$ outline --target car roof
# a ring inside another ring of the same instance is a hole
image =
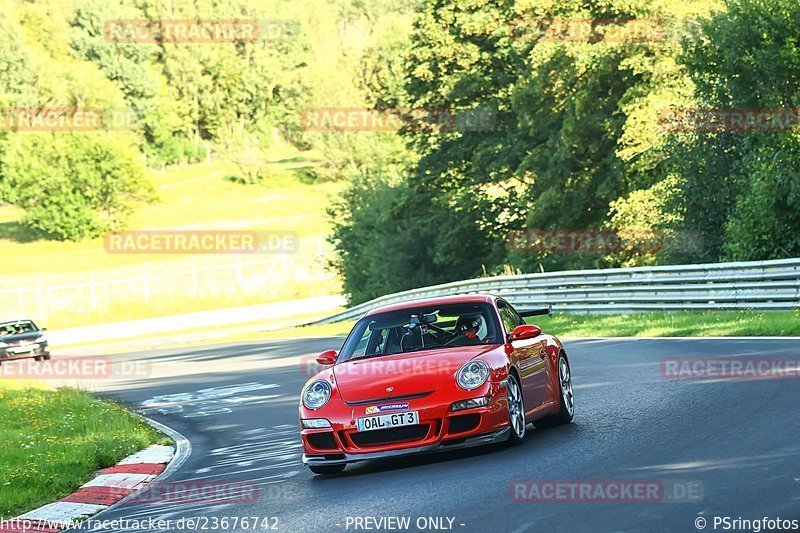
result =
[[[387,305],[375,308],[367,312],[364,316],[369,316],[380,313],[401,310],[410,308],[462,303],[492,303],[497,299],[495,296],[487,294],[464,294],[462,295],[456,295],[423,299],[414,300]]]

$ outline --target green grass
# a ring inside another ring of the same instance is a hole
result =
[[[16,387],[12,380],[0,381],[0,485],[0,516],[14,516],[67,495],[92,478],[96,470],[115,464],[121,459],[154,443],[167,444],[171,442],[148,425],[140,418],[116,404],[96,399],[86,392],[65,388],[55,390]]]
[[[541,326],[546,332],[565,337],[634,337],[709,336],[800,336],[800,309],[795,311],[751,312],[699,312],[653,313],[615,315],[579,315],[557,314],[552,319],[544,317],[529,318],[528,322]]]

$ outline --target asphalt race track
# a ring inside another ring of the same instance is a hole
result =
[[[113,357],[122,362],[136,362],[147,374],[94,385],[97,391],[135,408],[187,436],[193,447],[190,458],[166,481],[195,480],[211,483],[239,481],[258,485],[254,503],[164,503],[122,504],[96,516],[94,520],[206,517],[277,517],[277,531],[360,531],[376,525],[371,518],[410,517],[410,531],[431,516],[456,531],[696,531],[695,520],[706,519],[706,531],[714,531],[713,517],[800,519],[800,382],[796,379],[724,382],[675,381],[662,378],[659,363],[664,357],[757,355],[790,356],[800,355],[800,340],[693,340],[677,339],[584,340],[565,343],[571,362],[575,389],[576,417],[573,425],[529,431],[526,441],[516,448],[498,446],[349,466],[342,475],[316,477],[302,463],[296,416],[299,390],[307,378],[305,362],[324,349],[338,348],[342,340],[317,338],[133,353]],[[672,491],[658,502],[577,502],[513,501],[511,486],[513,480],[557,481],[654,479]]]

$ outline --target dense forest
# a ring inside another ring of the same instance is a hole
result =
[[[307,180],[347,180],[347,190],[330,208],[337,259],[332,263],[353,303],[398,290],[487,274],[601,267],[780,258],[800,255],[800,140],[793,126],[761,127],[754,121],[800,107],[800,8],[795,0],[575,0],[457,1],[335,0],[294,1],[210,0],[159,2],[149,0],[48,2],[0,0],[0,109],[47,108],[126,110],[126,127],[87,132],[21,132],[9,126],[0,131],[0,198],[25,210],[27,223],[45,238],[79,240],[124,225],[126,212],[154,196],[146,178],[147,167],[192,163],[214,156],[236,161],[244,187],[270,180],[264,153],[281,141],[319,158]],[[126,42],[108,39],[107,23],[116,20],[212,19],[257,19],[281,30],[250,39],[222,43]],[[415,110],[492,118],[480,127],[439,127],[423,113],[409,113],[398,131],[307,131],[302,118],[308,109],[354,106],[375,110]],[[620,235],[658,235],[661,246],[641,246],[629,240],[605,250],[518,249],[511,245],[514,234],[557,230],[611,232]],[[688,110],[744,113],[738,127],[700,127]]]

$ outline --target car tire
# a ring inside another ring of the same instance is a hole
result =
[[[339,464],[337,465],[319,465],[313,466],[309,465],[309,469],[315,474],[320,475],[333,474],[343,472],[346,466],[345,464]]]
[[[559,353],[558,367],[559,395],[559,411],[555,414],[544,417],[534,422],[535,427],[540,428],[556,426],[571,423],[574,417],[574,399],[571,376],[571,370],[565,353]]]
[[[43,356],[43,360],[48,361],[52,360],[51,359],[51,355],[52,354],[48,353]]]
[[[524,440],[526,432],[526,427],[524,403],[521,386],[517,377],[514,373],[509,373],[506,386],[509,421],[509,434],[508,445],[514,445],[519,444]]]
[[[35,361],[40,362],[38,361],[42,361],[46,358],[43,356],[35,356],[34,359]]]

